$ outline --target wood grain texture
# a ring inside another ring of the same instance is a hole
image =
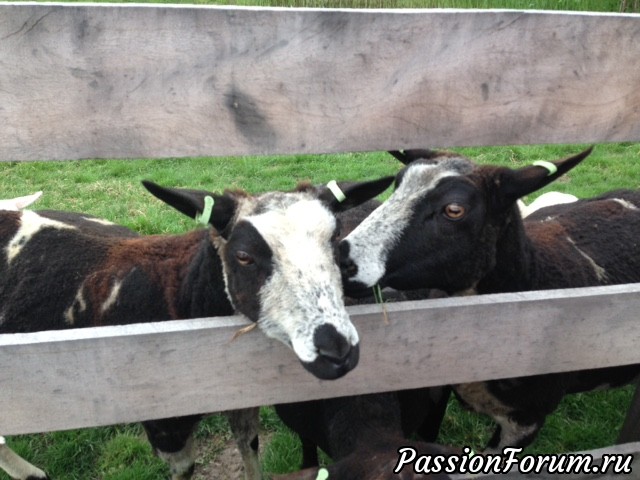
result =
[[[0,336],[0,409],[3,413],[1,429],[4,435],[102,425],[251,406],[433,385],[635,363],[640,363],[640,326],[636,320],[640,305],[640,284],[618,286],[458,298],[388,304],[390,323],[386,325],[378,305],[352,306],[350,311],[361,337],[361,361],[356,369],[337,381],[319,381],[304,370],[288,347],[266,338],[256,330],[231,342],[232,334],[246,324],[243,319],[232,317]]]
[[[153,5],[4,4],[0,6],[0,160],[32,160],[335,152],[445,146],[624,141],[640,141],[640,15],[517,11],[397,10],[349,11]]]

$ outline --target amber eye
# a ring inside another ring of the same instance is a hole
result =
[[[235,255],[237,260],[239,264],[243,266],[247,266],[252,264],[254,263],[254,259],[246,252],[238,250]]]
[[[462,218],[466,213],[465,208],[461,205],[456,203],[452,203],[447,205],[444,209],[444,215],[449,219],[454,220],[458,220]]]

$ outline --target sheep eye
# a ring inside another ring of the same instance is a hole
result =
[[[239,250],[235,253],[236,259],[240,265],[245,266],[246,266],[250,265],[254,263],[254,259],[248,253],[244,251]]]
[[[448,219],[453,220],[459,220],[464,216],[466,212],[465,208],[461,205],[456,203],[452,203],[445,206],[444,210],[444,214]]]

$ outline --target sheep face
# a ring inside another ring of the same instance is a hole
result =
[[[339,230],[334,211],[354,206],[377,194],[392,182],[390,177],[382,181],[341,186],[348,199],[340,204],[325,188],[307,187],[295,192],[276,192],[254,197],[236,192],[227,192],[223,195],[174,189],[164,189],[153,184],[145,183],[153,194],[191,216],[203,211],[204,197],[212,196],[214,204],[209,222],[212,227],[210,237],[222,261],[226,291],[236,311],[248,317],[269,337],[277,339],[292,348],[304,367],[320,379],[332,379],[341,377],[356,366],[359,356],[359,337],[344,307],[340,272],[337,263],[337,241]],[[191,209],[185,206],[190,198]]]
[[[497,244],[503,231],[516,221],[514,206],[517,199],[544,186],[573,167],[589,154],[589,150],[578,155],[556,163],[557,172],[550,174],[548,169],[537,166],[527,167],[518,170],[476,165],[464,158],[450,154],[435,155],[430,152],[429,158],[417,158],[400,171],[396,179],[396,190],[389,199],[344,239],[340,246],[341,262],[345,291],[350,295],[359,295],[374,285],[390,286],[397,289],[436,288],[455,293],[474,288],[487,272],[495,265]]]

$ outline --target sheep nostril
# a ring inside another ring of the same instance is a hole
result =
[[[354,261],[349,258],[341,260],[341,269],[344,275],[348,277],[352,277],[356,275],[358,270],[358,269]]]
[[[351,351],[351,345],[343,336],[339,334],[334,326],[329,324],[325,324],[316,328],[314,335],[314,342],[318,355],[331,362],[338,365],[344,363]]]

